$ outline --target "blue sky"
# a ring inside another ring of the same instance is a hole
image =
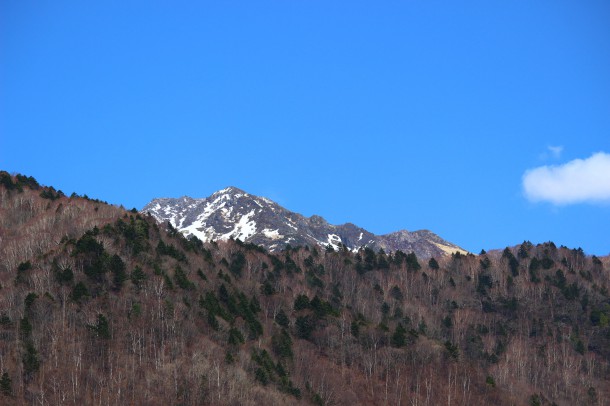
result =
[[[289,209],[308,215],[320,214],[333,224],[352,222],[379,234],[402,229],[428,229],[469,250],[501,248],[528,240],[583,248],[588,254],[610,254],[610,155],[610,3],[606,1],[393,1],[383,2],[339,1],[240,1],[212,2],[7,0],[0,3],[0,169],[35,176],[41,183],[139,209],[154,197],[205,196],[230,185],[273,199]]]

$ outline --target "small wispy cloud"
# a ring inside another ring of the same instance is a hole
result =
[[[580,203],[610,203],[610,154],[599,152],[586,159],[576,159],[561,165],[537,167],[526,171],[523,176],[523,190],[527,199],[534,202],[549,202],[556,205],[564,205]],[[559,152],[561,153],[561,146]]]
[[[558,159],[560,158],[563,151],[563,146],[548,146],[548,149],[551,154],[552,157]]]
[[[563,146],[557,146],[549,145],[539,156],[540,161],[556,160],[560,159],[564,148]]]

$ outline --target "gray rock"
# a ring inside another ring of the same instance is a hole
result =
[[[198,199],[187,197],[154,199],[140,211],[151,214],[158,222],[169,222],[186,236],[194,235],[203,241],[237,239],[262,246],[271,251],[281,250],[288,244],[295,246],[331,246],[337,250],[345,247],[353,252],[365,246],[375,250],[384,249],[387,253],[400,250],[406,253],[413,252],[420,258],[446,255],[456,251],[466,252],[458,246],[444,240],[428,230],[422,230],[411,232],[403,230],[384,235],[376,235],[351,223],[340,225],[331,225],[323,217],[315,215],[308,218],[300,214],[289,211],[269,199],[252,195],[234,187],[230,187],[217,192],[206,198]]]

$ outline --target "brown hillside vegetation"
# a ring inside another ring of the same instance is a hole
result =
[[[88,229],[113,221],[125,212],[124,210],[99,201],[77,196],[67,197],[60,191],[47,187],[41,187],[34,178],[18,175],[13,179],[7,172],[0,172],[0,222],[0,257],[2,261],[0,271],[14,270],[18,264],[28,259],[40,256],[58,245],[63,237],[72,238],[82,235]]]
[[[268,405],[301,404],[328,405],[481,405],[605,405],[610,394],[610,301],[607,285],[610,269],[606,259],[587,256],[580,250],[526,242],[516,247],[478,256],[456,254],[423,262],[412,254],[375,252],[366,248],[357,253],[292,246],[274,255],[257,246],[234,241],[205,244],[195,238],[188,240],[169,225],[158,225],[152,218],[77,196],[69,198],[51,188],[42,188],[31,178],[11,176],[3,172],[0,177],[0,258],[0,404]]]

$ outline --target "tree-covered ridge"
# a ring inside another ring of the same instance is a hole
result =
[[[2,403],[219,404],[492,404],[596,404],[607,397],[610,349],[608,258],[587,257],[581,250],[527,242],[501,251],[421,260],[411,253],[362,250],[357,253],[294,246],[274,255],[257,246],[236,241],[205,244],[195,238],[187,239],[169,225],[159,225],[149,217],[100,203],[82,207],[82,213],[107,211],[115,216],[78,233],[66,234],[44,253],[32,255],[2,273],[0,296],[0,396]],[[20,224],[56,216],[57,208],[67,197],[52,201],[35,193],[27,198],[44,209]],[[8,205],[20,192],[3,188],[3,214],[18,218],[24,206]],[[17,233],[20,243],[38,238]]]
[[[0,245],[0,271],[12,272],[19,263],[43,255],[55,247],[64,237],[73,238],[80,236],[87,230],[113,221],[123,213],[124,209],[110,205],[99,200],[73,194],[69,197],[59,190],[41,185],[34,178],[17,174],[13,176],[0,170],[0,235],[4,239]]]

